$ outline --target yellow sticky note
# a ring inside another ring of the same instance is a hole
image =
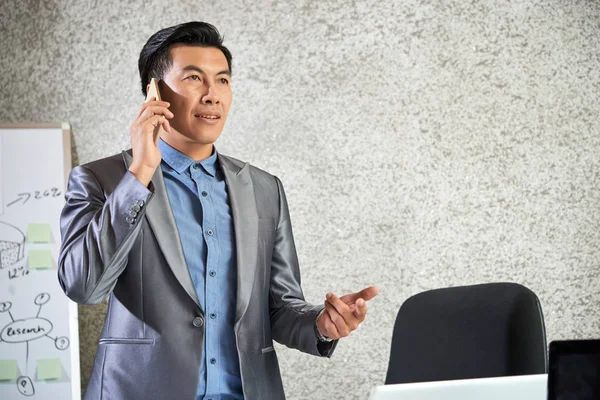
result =
[[[49,224],[28,224],[27,241],[30,243],[53,243],[53,238],[50,226]]]
[[[37,379],[39,380],[62,379],[62,367],[60,359],[39,359],[37,362]]]
[[[18,375],[18,368],[16,360],[0,360],[0,381],[11,380],[16,380]]]
[[[54,264],[53,257],[51,251],[47,249],[40,250],[32,250],[28,251],[28,269],[54,269]]]

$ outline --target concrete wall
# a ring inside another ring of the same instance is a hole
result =
[[[234,103],[218,150],[250,162],[282,178],[288,194],[307,299],[320,303],[328,290],[341,294],[375,283],[382,294],[372,302],[366,324],[340,344],[332,360],[322,360],[277,346],[289,399],[365,399],[369,389],[385,379],[392,326],[398,308],[408,296],[431,288],[494,281],[514,281],[527,285],[541,297],[549,339],[600,337],[599,236],[600,214],[600,114],[600,3],[592,0],[497,0],[314,1],[239,0],[226,2],[172,1],[38,1],[4,0],[0,18],[0,122],[37,122],[70,121],[74,130],[74,163],[87,162],[128,148],[128,129],[142,101],[136,59],[147,38],[158,29],[192,19],[205,20],[218,26],[234,56]],[[87,381],[105,308],[80,306],[82,376]]]

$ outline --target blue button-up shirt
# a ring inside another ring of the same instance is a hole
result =
[[[190,351],[202,351],[202,359],[197,399],[223,400],[228,399],[243,399],[238,355],[234,331],[237,280],[233,223],[224,177],[218,165],[218,157],[214,149],[212,155],[207,159],[197,162],[170,146],[160,139],[158,145],[162,155],[161,167],[168,195],[178,229],[187,265],[201,305],[205,313],[205,334],[204,349],[190,349]]]

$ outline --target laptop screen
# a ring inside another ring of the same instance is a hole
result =
[[[600,399],[600,340],[572,340],[568,341],[552,341],[550,347],[548,386],[548,400],[567,400]]]

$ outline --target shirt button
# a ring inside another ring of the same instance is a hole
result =
[[[206,231],[207,235],[212,236],[214,232],[210,229],[209,229]]]
[[[215,363],[216,365],[216,359],[215,358],[211,358],[210,361],[210,363],[214,365]]]
[[[141,208],[136,202],[132,207],[131,210],[137,213],[138,212],[142,209]]]
[[[216,273],[214,270],[211,270],[209,273],[210,276],[213,277],[217,274]]]
[[[203,318],[201,317],[195,317],[192,322],[193,326],[198,328],[203,326],[204,322]]]
[[[216,313],[211,313],[210,316],[211,319],[215,319],[216,317]]]
[[[144,206],[144,204],[145,204],[143,200],[138,200],[135,204],[140,207],[140,208]]]
[[[133,218],[137,217],[137,212],[133,209],[131,209],[128,214],[129,216],[129,217]]]
[[[198,164],[194,164],[193,167],[195,169],[199,169],[200,167],[200,165]]]
[[[202,191],[201,193],[203,197],[209,196],[208,195],[208,193],[206,191]]]

